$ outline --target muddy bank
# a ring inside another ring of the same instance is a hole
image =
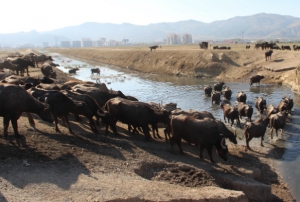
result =
[[[214,78],[218,80],[237,82],[249,82],[249,78],[254,75],[259,74],[266,76],[261,83],[270,83],[281,84],[290,86],[293,90],[299,92],[299,70],[297,70],[299,63],[300,53],[292,51],[274,51],[271,61],[265,61],[264,51],[260,50],[231,50],[206,50],[178,48],[177,50],[171,49],[164,47],[162,49],[158,49],[154,52],[150,52],[147,48],[96,48],[64,49],[48,49],[52,52],[57,52],[70,57],[74,57],[78,58],[121,67],[148,73],[179,75],[185,76]]]

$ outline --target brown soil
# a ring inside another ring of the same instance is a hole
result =
[[[0,201],[203,201],[207,200],[214,201],[293,201],[288,186],[284,183],[274,167],[274,160],[283,151],[272,148],[268,143],[265,147],[251,144],[253,151],[245,151],[244,140],[235,145],[227,141],[230,153],[229,160],[225,162],[213,153],[216,164],[212,165],[206,152],[203,161],[199,159],[199,148],[183,143],[184,155],[179,154],[178,147],[174,145],[174,150],[171,150],[170,145],[164,139],[145,141],[142,134],[132,134],[127,132],[127,125],[118,123],[118,137],[111,133],[105,135],[104,128],[99,126],[99,134],[95,135],[90,131],[88,122],[84,117],[80,124],[70,116],[72,129],[76,131],[74,135],[69,134],[68,129],[60,124],[61,133],[55,132],[54,125],[43,122],[35,115],[37,132],[31,129],[26,116],[22,116],[18,121],[21,140],[14,139],[12,127],[9,127],[9,139],[0,138]],[[30,76],[41,76],[40,70],[36,68],[30,68]],[[65,81],[71,79],[68,75],[59,71],[59,81]],[[137,54],[150,54],[144,50]],[[70,50],[69,54],[78,57],[74,52]],[[3,131],[3,126],[0,126],[0,131]],[[162,128],[159,134],[163,134]],[[149,67],[144,67],[150,71]]]

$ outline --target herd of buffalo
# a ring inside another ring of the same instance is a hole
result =
[[[227,159],[228,149],[225,143],[225,137],[237,145],[236,132],[229,130],[223,122],[215,119],[212,113],[205,111],[197,111],[193,110],[185,111],[178,108],[176,103],[169,103],[163,105],[151,102],[140,102],[137,98],[124,94],[120,91],[108,90],[105,84],[72,80],[60,84],[56,82],[55,64],[51,56],[31,54],[25,55],[18,54],[6,58],[4,62],[0,62],[0,69],[4,71],[0,75],[1,82],[0,89],[0,114],[3,118],[4,135],[7,139],[9,122],[12,123],[16,139],[20,137],[17,121],[24,111],[27,115],[30,125],[35,128],[34,120],[30,113],[36,114],[43,120],[50,123],[55,122],[55,132],[60,132],[58,125],[58,118],[62,119],[72,135],[73,131],[68,120],[69,114],[73,114],[77,121],[81,121],[80,115],[86,117],[89,122],[90,128],[93,133],[98,134],[99,118],[106,126],[106,135],[110,126],[114,134],[118,135],[116,124],[119,121],[128,125],[128,131],[134,133],[143,133],[146,140],[151,139],[150,131],[152,130],[153,138],[161,138],[158,133],[158,123],[165,127],[164,131],[166,140],[172,145],[177,144],[181,153],[183,153],[181,145],[182,139],[189,143],[200,146],[200,159],[205,148],[207,149],[211,162],[214,162],[211,150],[215,147],[219,156],[226,161]],[[259,96],[255,102],[255,106],[261,115],[265,112],[265,117],[252,122],[253,107],[246,103],[247,95],[241,91],[236,96],[238,106],[231,106],[229,101],[232,95],[232,91],[228,86],[224,86],[224,82],[218,82],[213,87],[209,86],[204,89],[205,94],[211,97],[211,101],[219,104],[223,95],[225,99],[220,105],[224,113],[224,122],[229,121],[233,126],[235,119],[237,125],[241,127],[240,119],[247,116],[247,121],[244,127],[247,147],[249,149],[249,141],[254,137],[261,137],[262,142],[268,124],[270,126],[272,135],[273,130],[283,129],[285,125],[287,116],[293,106],[293,100],[288,97],[283,97],[278,106],[267,105],[266,100]],[[29,76],[28,67],[40,67],[44,78],[35,78]],[[250,78],[250,84],[259,83],[263,76],[257,75]],[[91,70],[91,74],[100,74],[100,69],[96,68]],[[26,69],[28,76],[23,76]],[[3,69],[11,69],[9,73]],[[76,74],[76,69],[70,72]]]

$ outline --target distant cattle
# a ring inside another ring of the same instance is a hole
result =
[[[247,96],[246,95],[243,91],[239,91],[236,96],[236,98],[238,102],[242,102],[246,103]]]
[[[277,50],[281,50],[281,48],[277,45],[275,45],[271,47],[272,50],[276,49]]]
[[[260,97],[258,97],[255,101],[255,106],[261,115],[263,114],[264,109],[268,108],[266,107],[267,103],[266,105],[266,100],[264,98]]]
[[[155,51],[157,47],[158,49],[158,46],[156,45],[154,46],[150,46],[150,48],[149,46],[151,53],[153,49]]]
[[[200,49],[208,49],[208,42],[201,42],[200,44],[199,42]]]
[[[291,50],[291,47],[288,45],[282,45],[281,48],[283,50]]]
[[[69,69],[69,74],[76,74],[76,70],[77,71],[80,69],[78,68],[74,68],[70,70]]]
[[[255,44],[254,49],[259,49],[260,47],[263,51],[265,48],[265,44],[268,42],[263,42],[265,43],[259,43]]]
[[[224,86],[224,88],[222,92],[223,92],[223,96],[228,100],[232,99],[231,98],[232,93],[231,89],[227,86]]]
[[[47,56],[44,54],[42,54],[34,57],[36,67],[37,65],[37,68],[39,63],[43,63],[49,60],[49,61],[53,61],[52,57],[51,56]]]
[[[246,45],[246,49],[250,49],[250,45]]]
[[[91,70],[91,74],[97,73],[96,74],[100,75],[100,69],[98,68],[92,68]]]
[[[264,45],[264,49],[266,50],[269,49],[273,49],[271,48],[277,44],[275,43],[265,43]]]
[[[293,45],[293,50],[296,51],[300,50],[300,46],[296,45]]]
[[[210,85],[204,88],[205,95],[210,96],[211,96],[212,88]]]
[[[266,52],[265,53],[265,58],[267,62],[269,58],[270,61],[271,60],[271,56],[273,52],[274,51],[270,50]]]
[[[250,79],[250,83],[249,81],[250,85],[251,87],[253,83],[258,83],[260,86],[260,80],[266,77],[262,76],[263,75],[254,75],[256,76],[251,76]]]
[[[215,84],[214,83],[213,90],[218,91],[222,91],[222,88],[225,83],[224,82],[220,82]]]
[[[218,49],[218,46],[213,46],[213,49]]]
[[[221,96],[221,93],[218,91],[213,91],[211,94],[211,101],[212,105],[214,101],[217,105],[219,103],[221,99],[220,100]]]

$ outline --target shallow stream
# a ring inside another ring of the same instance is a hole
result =
[[[65,57],[58,54],[52,54],[55,59],[55,63],[61,64],[59,69],[67,73],[70,68],[77,67],[80,69],[73,77],[84,81],[91,81],[105,83],[109,89],[120,90],[126,95],[130,95],[136,97],[141,101],[148,102],[167,103],[172,102],[177,103],[177,107],[186,110],[190,109],[201,110],[206,110],[212,113],[218,119],[223,120],[223,113],[218,104],[211,104],[210,98],[205,96],[203,90],[205,86],[209,85],[213,86],[216,81],[208,79],[150,74],[145,74],[117,67],[101,65],[93,62],[81,61]],[[300,96],[292,92],[288,87],[280,85],[270,85],[262,84],[259,86],[249,86],[248,81],[244,83],[226,83],[225,85],[229,86],[233,93],[231,100],[231,104],[235,104],[236,99],[235,96],[237,92],[244,91],[247,96],[247,104],[254,106],[254,101],[257,97],[262,96],[267,100],[267,104],[272,104],[277,106],[283,96],[291,96],[294,100],[295,105],[293,109],[292,113],[289,117],[289,121],[285,128],[283,137],[271,142],[269,136],[269,129],[267,135],[265,135],[265,145],[271,144],[277,148],[279,152],[276,161],[276,165],[285,181],[291,186],[293,196],[300,201],[300,169],[297,168],[300,164],[300,137],[299,133],[300,129]],[[97,68],[98,66],[101,71],[101,75],[91,74],[91,68]],[[250,145],[259,145],[260,139],[258,138],[251,141]],[[255,120],[260,116],[255,108],[252,119]],[[238,135],[242,136],[243,132],[234,125],[237,130]],[[245,144],[244,140],[238,144]]]

